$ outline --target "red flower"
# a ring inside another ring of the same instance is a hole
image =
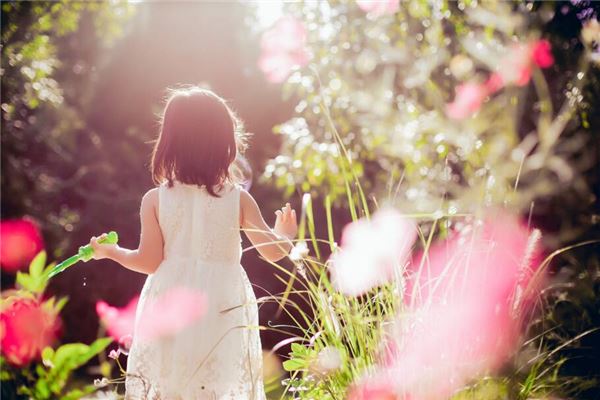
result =
[[[2,310],[0,318],[0,330],[2,353],[8,361],[17,366],[22,366],[39,357],[43,349],[53,343],[57,336],[60,325],[60,321],[55,313],[45,309],[39,301],[32,299],[19,298],[12,300],[4,300],[10,303]]]
[[[261,42],[261,56],[259,60],[259,68],[266,74],[269,81],[277,83],[282,82],[287,78],[294,67],[306,65],[310,58],[306,45],[306,28],[302,22],[290,16],[286,16],[281,18],[275,23],[274,27],[264,33]]]
[[[16,219],[14,220],[5,220],[0,223],[0,262],[3,270],[7,272],[13,273],[23,268],[28,266],[31,261],[44,247],[43,239],[38,227],[34,222],[28,219]]]
[[[548,68],[554,64],[554,59],[551,50],[551,46],[548,40],[539,40],[533,44],[532,55],[534,61],[539,67],[544,68]]]

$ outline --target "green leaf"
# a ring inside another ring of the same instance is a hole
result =
[[[19,271],[18,273],[17,271],[16,282],[17,286],[21,288],[29,291],[33,291],[32,289],[34,285],[34,284],[33,280],[29,274],[23,273]]]
[[[292,343],[291,345],[291,349],[294,354],[302,355],[307,353],[307,349],[303,346],[297,343]]]
[[[60,312],[64,307],[68,301],[68,297],[63,297],[59,299],[55,306],[55,308],[56,312]]]
[[[294,359],[290,359],[283,362],[283,366],[284,370],[289,371],[295,371],[304,369],[306,364],[303,360]]]
[[[53,366],[47,379],[52,382],[51,389],[54,394],[59,394],[66,383],[71,372],[85,364],[100,352],[104,350],[112,341],[112,338],[99,338],[89,346],[82,343],[71,343],[63,345],[56,349],[52,361]]]
[[[49,399],[51,396],[51,392],[48,383],[48,381],[44,379],[38,379],[35,384],[35,400]]]
[[[97,389],[98,388],[93,385],[87,385],[86,387],[74,389],[66,393],[64,396],[60,397],[60,400],[77,400],[83,397],[96,391]]]
[[[41,356],[43,361],[47,363],[53,363],[53,359],[55,354],[54,349],[50,347],[45,347],[42,351]]]
[[[30,265],[29,269],[30,273],[31,276],[36,278],[41,276],[45,265],[47,256],[45,251],[40,251],[34,258],[31,262]]]

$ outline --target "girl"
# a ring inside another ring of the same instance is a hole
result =
[[[158,187],[146,192],[141,203],[141,236],[138,249],[130,250],[114,245],[98,244],[95,237],[91,239],[95,259],[109,258],[129,269],[149,275],[142,290],[136,316],[136,328],[128,360],[126,382],[126,399],[265,399],[262,379],[262,357],[256,299],[244,269],[240,265],[241,249],[240,226],[263,257],[270,261],[276,261],[286,256],[292,247],[291,240],[297,233],[296,213],[288,204],[275,212],[276,220],[273,230],[267,226],[253,197],[240,187],[235,177],[234,161],[244,145],[241,123],[223,99],[208,90],[192,87],[173,91],[168,100],[163,114],[160,134],[154,148],[152,159],[152,176]],[[140,316],[152,301],[168,290],[177,287],[191,288],[205,293],[209,309],[200,320],[173,336],[152,341],[137,339]]]

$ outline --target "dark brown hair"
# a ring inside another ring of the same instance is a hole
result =
[[[204,187],[212,196],[219,197],[216,193],[226,181],[237,183],[238,178],[234,163],[239,152],[244,151],[246,144],[242,124],[225,100],[209,90],[195,86],[171,89],[161,119],[161,129],[152,154],[151,170],[154,183],[159,184],[166,180],[170,188],[175,180],[185,184],[193,184]]]

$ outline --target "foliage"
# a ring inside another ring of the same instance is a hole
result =
[[[590,168],[590,138],[583,135],[561,139],[562,131],[578,129],[578,124],[589,127],[589,114],[597,100],[592,95],[583,100],[582,91],[589,95],[588,70],[589,56],[579,42],[562,39],[558,31],[548,35],[557,64],[546,73],[534,68],[531,85],[509,87],[492,96],[475,116],[459,121],[452,120],[446,111],[460,85],[481,82],[499,67],[505,71],[518,69],[518,60],[508,60],[512,46],[539,38],[545,28],[566,17],[560,11],[561,5],[550,3],[536,4],[496,2],[434,2],[416,1],[402,4],[397,11],[384,15],[369,14],[352,1],[289,4],[285,13],[305,21],[313,62],[290,75],[284,91],[300,98],[293,118],[275,129],[284,139],[281,155],[270,161],[263,178],[273,180],[288,193],[299,187],[323,196],[328,193],[337,205],[344,201],[344,175],[361,177],[367,196],[393,197],[409,212],[468,212],[480,204],[502,204],[506,202],[526,211],[536,198],[557,194],[560,184],[575,184],[585,194],[590,193],[580,173]],[[351,165],[344,170],[336,162],[337,150],[327,111],[347,150]],[[587,154],[583,159],[574,160],[581,153]],[[593,84],[598,87],[598,78],[592,78]],[[572,77],[569,83],[560,75]],[[565,92],[566,101],[558,94]]]
[[[52,221],[45,228],[55,238],[65,231],[71,231],[78,220],[77,186],[89,171],[71,163],[89,147],[80,140],[79,135],[85,124],[89,94],[84,93],[94,86],[95,66],[95,52],[110,45],[122,32],[122,25],[131,16],[132,6],[124,2],[108,3],[100,2],[42,1],[38,2],[2,2],[2,70],[3,102],[1,106],[2,122],[2,190],[6,195],[2,199],[3,217],[27,214],[44,221]],[[96,43],[81,38],[80,31],[95,30],[93,35],[98,37]],[[56,248],[60,249],[65,244],[60,242]],[[86,47],[85,52],[75,51]],[[47,210],[52,210],[50,215],[46,215]]]
[[[94,392],[97,388],[93,385],[78,387],[73,386],[70,379],[74,371],[85,365],[100,353],[112,342],[112,338],[100,338],[89,345],[81,343],[68,343],[55,347],[47,346],[37,352],[34,359],[26,360],[24,364],[16,364],[9,362],[10,358],[7,354],[12,348],[5,345],[5,331],[3,337],[2,374],[2,397],[11,398],[28,398],[38,400],[59,398],[65,400],[78,399],[87,394]],[[46,256],[45,252],[41,252],[31,262],[28,273],[18,271],[17,278],[17,289],[3,293],[2,300],[2,314],[9,312],[10,304],[25,299],[34,299],[40,303],[41,307],[56,319],[68,300],[65,296],[58,299],[54,297],[45,298],[44,293],[49,280],[48,276],[55,264],[45,266]],[[29,319],[14,322],[28,325],[15,327],[24,333],[28,330],[44,329],[44,326],[36,326],[42,321]],[[27,334],[15,339],[23,342],[16,344],[25,348],[38,346],[37,339],[32,343],[27,342]],[[51,332],[46,344],[51,344],[54,336]]]
[[[297,96],[296,116],[274,129],[283,139],[282,155],[271,160],[263,175],[289,194],[300,188],[349,209],[354,220],[359,213],[368,215],[369,204],[397,203],[402,210],[434,218],[469,213],[489,204],[502,204],[524,213],[544,230],[545,245],[549,250],[598,239],[598,144],[593,133],[600,121],[593,111],[600,103],[600,77],[597,64],[600,39],[591,32],[598,14],[598,6],[590,2],[411,2],[387,9],[376,9],[371,2],[338,1],[325,3],[306,2],[286,5],[284,13],[304,22],[312,62],[292,73],[283,88],[285,96]],[[595,285],[593,250],[578,253],[577,261],[559,264],[571,278],[543,294],[544,305],[530,331],[531,345],[523,349],[516,370],[495,383],[519,398],[549,393],[576,394],[582,398],[595,398],[593,387],[597,376],[598,357],[592,352],[582,359],[579,355],[585,342],[592,348],[597,342],[596,301],[589,287]],[[449,112],[449,105],[460,103],[463,88],[485,87],[496,73],[521,70],[513,49],[541,38],[549,39],[555,64],[550,70],[531,69],[531,77],[490,94],[473,92],[463,106],[471,109],[462,117]],[[572,290],[570,280],[578,276],[576,287],[587,286],[585,290]],[[582,322],[575,327],[570,322],[582,314]],[[474,394],[482,385],[477,385],[464,393]],[[304,388],[307,380],[298,379],[296,385]],[[301,359],[305,356],[294,350],[293,357]],[[334,238],[330,232],[328,245],[333,246]],[[557,255],[559,261],[572,252]]]

